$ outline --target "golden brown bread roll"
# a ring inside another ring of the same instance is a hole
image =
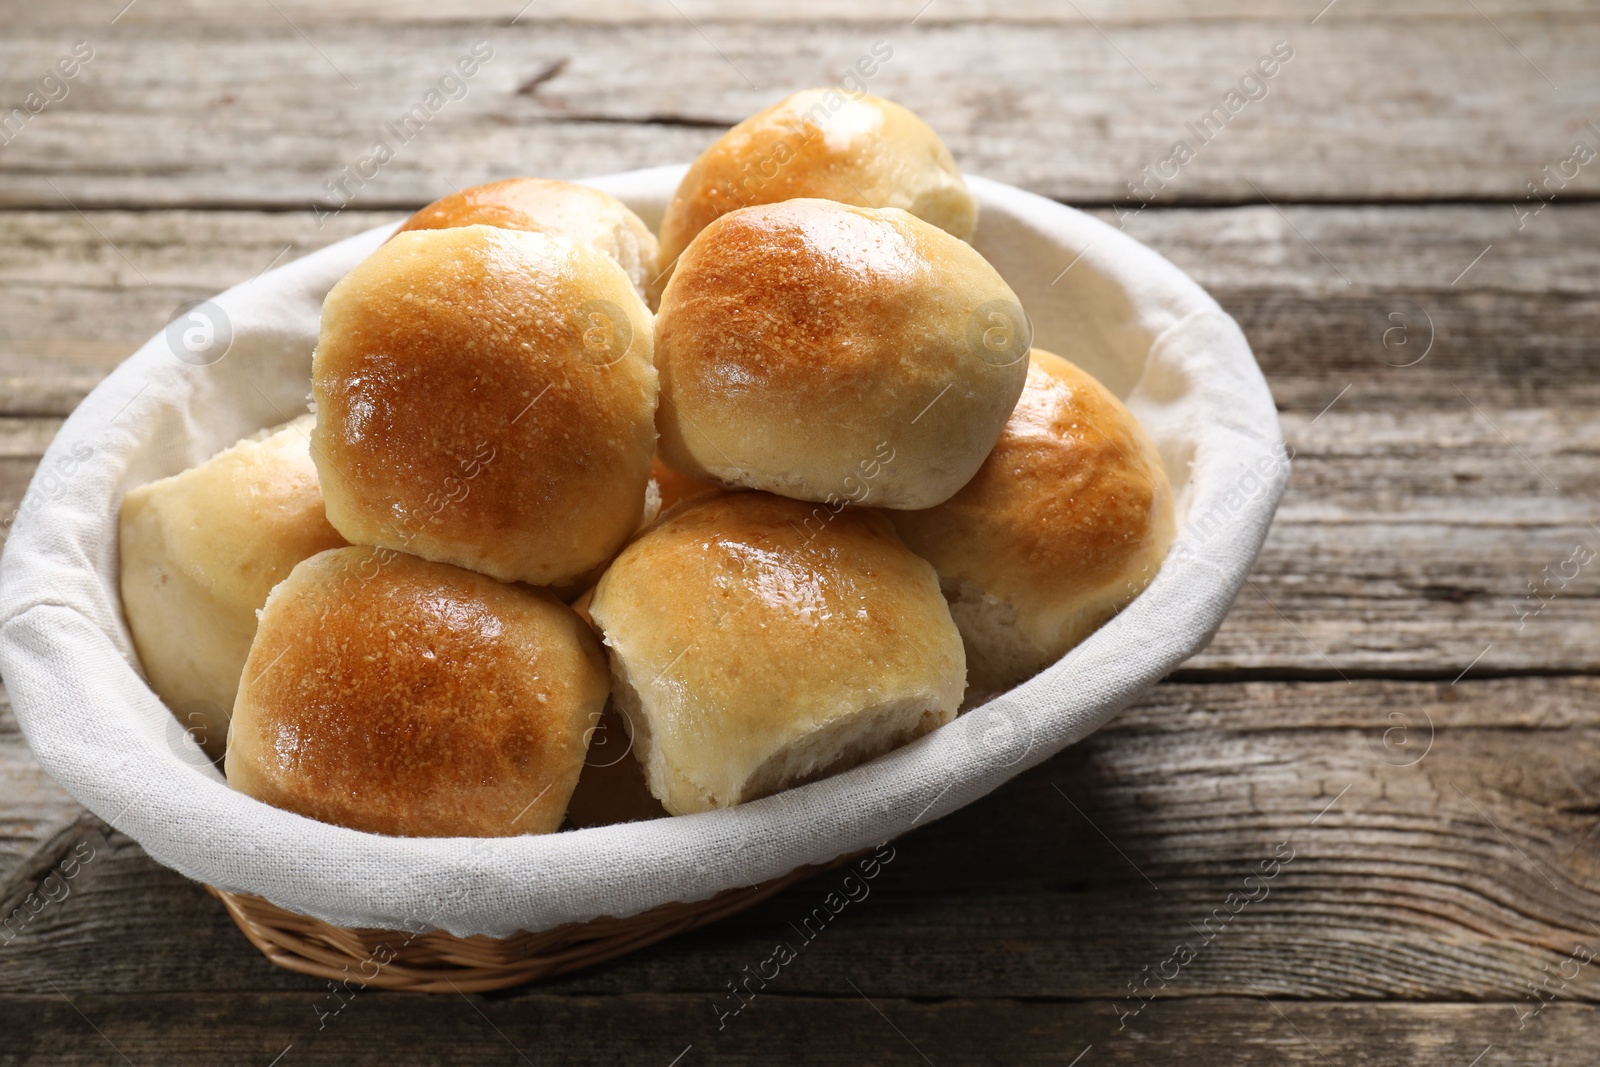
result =
[[[950,721],[961,699],[965,670],[961,643],[931,567],[903,547],[881,514],[861,508],[829,509],[756,492],[715,492],[681,503],[626,548],[601,578],[589,609],[609,648],[616,706],[633,731],[634,754],[643,765],[651,793],[674,815],[730,806],[858,765]]]
[[[591,568],[576,579],[555,584],[548,587],[558,598],[576,609],[579,602],[593,587],[613,556]],[[652,475],[647,485],[644,505],[640,519],[635,528],[634,533],[641,531],[656,519],[662,509],[661,493],[653,472],[655,463],[652,459]]]
[[[477,226],[399,233],[337,283],[325,300],[312,374],[317,417],[313,449],[331,522],[350,542],[391,548],[481,571],[497,578],[550,586],[574,581],[614,554],[642,518],[654,441],[653,414],[656,396],[651,317],[618,264],[585,245],[551,235]]]
[[[814,501],[846,500],[894,508],[927,508],[953,495],[976,471],[1001,431],[1024,384],[1031,329],[1014,293],[973,248],[902,210],[856,208],[824,200],[802,199],[732,211],[709,225],[684,254],[662,298],[655,344],[661,383],[658,454],[670,467],[692,477]]]
[[[619,262],[641,297],[646,297],[659,272],[657,239],[642,219],[610,193],[568,181],[519,177],[478,185],[441,198],[419,210],[402,225],[399,232],[482,224],[508,229],[549,233],[583,243]]]
[[[1065,359],[1035,348],[1025,390],[995,448],[975,477],[950,500],[929,510],[886,513],[908,547],[930,561],[937,570],[966,645],[972,694],[981,697],[1012,687],[1057,660],[1140,593],[1154,577],[1175,535],[1172,492],[1154,443],[1123,404],[1099,382]]]
[[[324,552],[300,563],[269,597],[246,665],[229,735],[225,767],[230,786],[267,803],[332,824],[397,836],[506,836],[554,831],[559,826],[584,761],[587,734],[609,697],[606,667],[598,642],[576,615],[546,591],[500,583],[480,574],[383,549],[353,547]]]
[[[271,590],[303,558],[346,543],[325,519],[322,495],[307,443],[313,417],[308,416],[241,442],[192,469],[130,490],[122,502],[119,525],[121,597],[130,632],[149,683],[212,758],[221,758],[239,680],[256,628],[256,614]]]
[[[661,262],[667,272],[696,235],[713,220],[736,208],[800,198],[821,198],[864,207],[903,209],[965,241],[975,230],[978,208],[946,146],[929,126],[908,109],[873,95],[829,87],[800,91],[732,127],[693,162],[666,209],[660,230]]]

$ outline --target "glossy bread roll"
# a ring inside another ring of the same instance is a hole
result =
[[[313,418],[308,416],[239,443],[192,469],[130,490],[122,502],[119,525],[121,598],[132,638],[150,685],[212,758],[221,758],[239,680],[256,628],[256,614],[271,590],[303,558],[346,543],[325,519],[321,490],[307,444]]]
[[[824,200],[802,199],[732,211],[707,227],[684,254],[661,300],[655,354],[661,378],[658,451],[668,466],[691,477],[816,501],[845,500],[894,508],[926,508],[949,498],[977,471],[1011,412],[1026,377],[1031,328],[1014,292],[973,248],[902,210],[856,208]]]
[[[965,669],[961,642],[930,566],[904,548],[880,514],[864,509],[831,510],[755,492],[716,492],[681,503],[625,549],[600,580],[589,609],[609,648],[616,705],[630,729],[650,790],[673,815],[730,806],[858,765],[950,721],[961,699]]]
[[[910,110],[876,96],[832,87],[800,91],[734,126],[694,160],[665,211],[660,233],[661,262],[667,270],[705,225],[736,208],[800,198],[821,198],[859,206],[901,208],[965,241],[976,227],[977,205],[948,150],[935,132]]]
[[[1172,491],[1154,443],[1123,404],[1100,383],[1070,362],[1043,350],[1034,350],[1025,390],[997,445],[975,477],[949,501],[930,510],[887,513],[907,545],[935,566],[966,644],[972,693],[980,697],[1012,687],[1057,660],[1138,595],[1152,581],[1175,535]]]
[[[380,549],[357,547],[324,552],[299,564],[266,602],[235,707],[224,766],[230,786],[272,805],[329,823],[396,836],[503,836],[558,829],[584,761],[587,736],[609,697],[605,661],[595,636],[574,613],[545,591],[507,584],[462,569]]]
[[[522,177],[477,185],[442,198],[418,211],[402,225],[399,232],[482,224],[508,229],[548,233],[583,243],[619,262],[641,297],[646,297],[659,272],[657,238],[643,221],[620,200],[606,192],[572,182]]]
[[[656,399],[651,316],[617,263],[586,246],[561,237],[477,225],[398,234],[334,286],[324,303],[312,375],[317,414],[314,451],[332,524],[352,543],[392,548],[481,571],[497,578],[548,586],[574,581],[615,553],[642,518],[654,441],[653,412]]]

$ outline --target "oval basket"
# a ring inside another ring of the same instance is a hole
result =
[[[1124,611],[1041,675],[915,742],[853,770],[762,800],[716,812],[545,835],[493,839],[385,837],[314,822],[232,791],[141,678],[117,598],[117,507],[128,488],[188,468],[245,435],[303,412],[322,295],[394,229],[379,227],[269,272],[208,302],[207,313],[227,340],[220,359],[197,367],[162,333],[146,344],[84,399],[44,456],[0,562],[0,665],[20,724],[42,766],[87,808],[135,840],[156,860],[217,891],[251,939],[287,967],[341,969],[397,930],[430,929],[386,969],[388,981],[414,988],[508,984],[605,958],[748,905],[813,868],[874,847],[961,807],[1100,727],[1140,692],[1206,645],[1238,591],[1265,536],[1287,474],[1274,404],[1242,333],[1202,289],[1166,260],[1114,228],[1062,205],[999,183],[971,178],[982,212],[973,243],[1007,279],[1034,321],[1036,344],[1074,360],[1123,397],[1154,437],[1177,495],[1180,537],[1154,582]],[[655,225],[684,168],[666,167],[595,179]]]

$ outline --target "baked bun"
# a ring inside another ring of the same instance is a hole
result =
[[[887,513],[906,545],[935,566],[966,644],[971,692],[979,697],[1008,689],[1057,660],[1138,595],[1154,577],[1175,535],[1172,490],[1153,442],[1126,407],[1098,381],[1065,359],[1035,348],[1023,394],[995,448],[974,478],[947,502],[928,510]]]
[[[325,518],[322,495],[307,443],[312,420],[310,415],[239,443],[188,471],[134,488],[124,497],[120,513],[120,588],[124,612],[140,661],[152,687],[211,758],[221,758],[239,680],[256,628],[256,614],[271,590],[301,559],[345,543]]]
[[[566,181],[521,177],[492,182],[462,190],[433,202],[410,217],[397,232],[425,229],[440,229],[482,224],[507,229],[548,233],[582,243],[612,258],[624,269],[640,297],[645,297],[659,272],[657,239],[643,220],[617,198],[598,189]]]
[[[655,383],[651,315],[616,262],[581,243],[550,235],[474,225],[398,234],[337,283],[324,302],[312,374],[317,413],[313,452],[321,477],[329,521],[352,543],[391,548],[474,569],[503,580],[553,586],[577,579],[613,555],[638,524],[644,509],[654,438]]]
[[[936,133],[911,111],[880,97],[833,88],[803,90],[735,125],[692,163],[665,211],[660,231],[661,262],[667,270],[701,230],[721,215],[738,208],[799,198],[821,198],[864,207],[901,208],[965,241],[975,230],[978,208],[951,155]]]
[[[971,246],[901,210],[858,208],[814,198],[731,211],[706,227],[682,257],[663,295],[657,325],[656,358],[661,377],[658,450],[666,465],[691,477],[817,501],[845,500],[894,508],[927,508],[948,498],[974,474],[1000,433],[1024,384],[1031,328],[1013,291]]]
[[[930,731],[955,716],[966,674],[961,642],[931,567],[904,548],[882,515],[865,509],[819,507],[759,492],[715,492],[681,503],[625,549],[602,577],[589,609],[609,648],[615,704],[628,725],[651,792],[672,815],[727,807],[858,765]]]
[[[269,597],[244,671],[228,741],[225,768],[231,786],[266,803],[338,826],[397,836],[503,836],[557,830],[585,759],[585,743],[608,698],[607,668],[597,640],[576,615],[546,591],[499,583],[480,574],[383,549],[355,547],[327,551],[300,563]]]

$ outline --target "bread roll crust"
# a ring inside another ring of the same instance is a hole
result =
[[[1060,356],[1035,348],[1023,393],[995,448],[973,479],[948,501],[930,510],[887,513],[904,542],[937,569],[967,644],[970,680],[977,694],[1011,687],[1059,658],[1139,594],[1154,577],[1175,535],[1172,491],[1154,443],[1125,406],[1093,377]]]
[[[741,207],[800,198],[821,198],[864,207],[900,207],[965,241],[976,228],[978,208],[945,144],[931,128],[910,110],[880,97],[833,88],[802,90],[737,124],[694,160],[665,211],[660,234],[662,265],[667,270],[700,231],[723,214]]]
[[[393,548],[510,580],[549,585],[573,581],[612,555],[637,525],[643,509],[654,442],[653,414],[656,396],[651,317],[615,262],[564,237],[475,226],[400,233],[335,285],[325,301],[312,375],[317,418],[313,450],[332,523],[350,542]]]
[[[643,220],[617,198],[601,190],[571,182],[527,177],[517,177],[470,187],[437,200],[413,214],[396,232],[450,228],[476,224],[556,235],[582,243],[616,260],[628,275],[639,295],[653,302],[652,289],[660,270],[658,240]]]
[[[545,591],[500,583],[482,575],[379,548],[351,547],[322,553],[301,563],[273,592],[264,609],[235,708],[225,764],[231,786],[272,805],[329,823],[398,836],[503,836],[554,831],[559,826],[582,766],[589,729],[597,722],[609,692],[605,661],[595,637],[574,613]]]
[[[817,501],[842,499],[894,508],[926,508],[949,497],[976,472],[1001,430],[1024,384],[1031,328],[1012,290],[989,264],[966,244],[901,210],[857,208],[815,198],[731,211],[708,226],[685,253],[662,298],[655,346],[663,399],[658,413],[659,453],[666,464],[691,477]]]
[[[600,580],[589,609],[609,648],[618,711],[626,718],[651,791],[673,815],[730,806],[860,763],[950,720],[960,700],[965,667],[961,643],[930,567],[902,546],[884,518],[868,509],[847,508],[838,512],[762,493],[719,491],[682,502],[625,549]]]
[[[124,614],[147,679],[181,724],[214,759],[221,757],[240,677],[256,628],[256,614],[272,589],[303,559],[346,542],[326,520],[317,474],[309,452],[310,415],[239,443],[191,469],[129,490],[119,515],[120,589]]]

